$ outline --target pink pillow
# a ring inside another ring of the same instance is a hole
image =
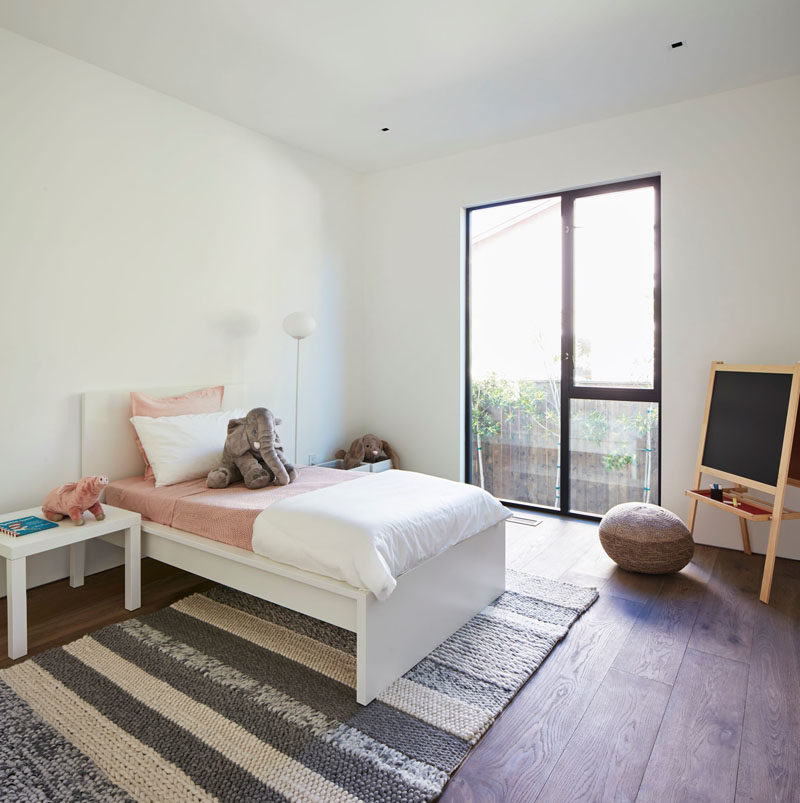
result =
[[[224,392],[224,386],[215,386],[194,391],[178,396],[162,398],[156,398],[140,392],[130,392],[132,416],[160,417],[217,412],[221,410]],[[134,433],[137,447],[145,463],[145,479],[153,478],[154,474],[144,449],[137,435]]]

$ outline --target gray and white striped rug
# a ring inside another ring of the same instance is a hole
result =
[[[509,571],[506,592],[365,708],[355,703],[355,635],[221,586],[182,600],[168,608],[112,626],[0,672],[0,789],[6,801],[361,801],[410,803],[435,799],[467,753],[575,621],[597,599],[596,591]]]

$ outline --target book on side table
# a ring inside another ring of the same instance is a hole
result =
[[[36,516],[27,516],[3,522],[0,522],[0,533],[16,537],[34,533],[56,527],[58,524]]]

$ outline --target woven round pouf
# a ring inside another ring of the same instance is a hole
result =
[[[673,513],[657,505],[631,502],[617,505],[609,510],[599,524],[599,535],[602,546],[610,558],[627,571],[651,574],[666,574],[680,571],[693,558],[694,544],[691,534],[681,520]]]

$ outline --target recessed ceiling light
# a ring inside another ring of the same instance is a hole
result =
[[[673,49],[679,48],[684,46],[684,42],[681,40],[670,43],[670,47]]]

